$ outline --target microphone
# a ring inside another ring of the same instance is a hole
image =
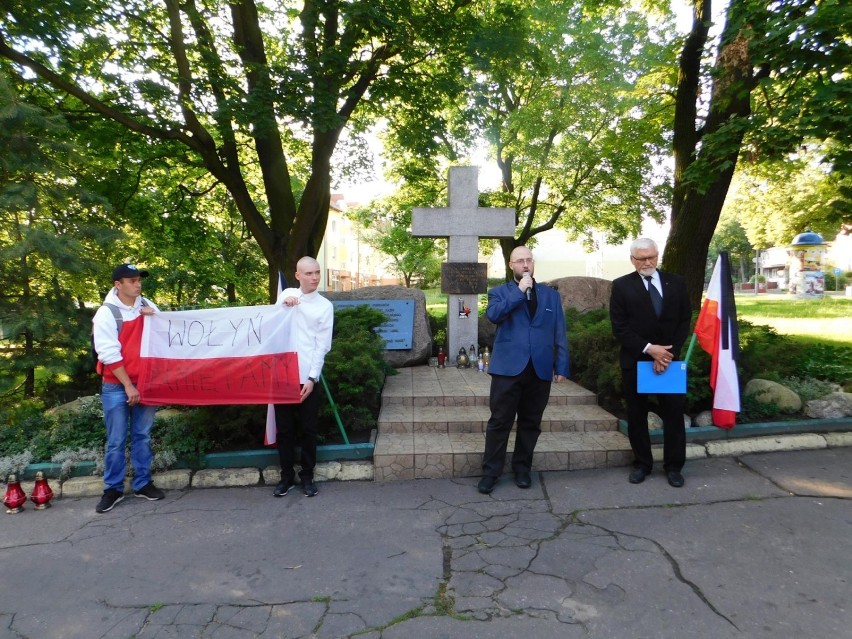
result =
[[[525,292],[526,298],[527,301],[531,301],[531,287],[527,288]],[[525,273],[524,276],[525,277],[529,276],[529,273]]]

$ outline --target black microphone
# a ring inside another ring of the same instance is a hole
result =
[[[527,302],[528,301],[531,301],[531,287],[527,289],[526,289],[525,293]],[[525,277],[527,274],[528,273],[525,273]]]

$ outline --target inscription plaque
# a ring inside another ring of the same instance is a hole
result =
[[[478,294],[487,292],[487,265],[483,263],[448,262],[442,264],[441,292],[447,294]]]
[[[331,302],[335,309],[362,305],[366,305],[381,311],[387,315],[388,321],[375,329],[376,333],[385,340],[385,350],[404,350],[411,349],[413,343],[414,315],[415,305],[414,300],[406,299],[394,299],[390,300],[335,300]]]

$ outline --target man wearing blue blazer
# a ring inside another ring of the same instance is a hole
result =
[[[478,485],[479,493],[490,494],[504,468],[508,441],[513,423],[517,419],[516,441],[511,463],[516,485],[521,488],[530,488],[533,453],[539,436],[541,419],[549,399],[551,383],[563,381],[569,374],[567,333],[561,299],[556,290],[534,282],[534,261],[531,251],[523,245],[512,250],[509,263],[514,279],[489,291],[486,316],[497,328],[489,370],[491,377],[490,402],[491,416],[486,427],[486,442],[482,465],[483,476]]]
[[[651,442],[648,430],[648,394],[637,393],[637,361],[652,361],[655,373],[664,372],[672,361],[678,359],[683,345],[689,333],[691,318],[691,308],[685,281],[678,275],[657,270],[659,251],[655,242],[649,238],[639,238],[630,245],[630,258],[635,271],[613,280],[610,303],[610,315],[613,333],[621,345],[619,358],[622,375],[622,389],[627,410],[628,436],[635,458],[634,469],[628,477],[629,483],[640,484],[651,472],[653,462]],[[664,438],[663,469],[671,486],[680,488],[685,484],[681,473],[686,454],[686,439],[683,414],[685,399],[684,394],[657,394],[659,412],[663,422]]]

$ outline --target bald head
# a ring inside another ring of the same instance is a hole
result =
[[[297,263],[297,269],[295,276],[300,285],[301,293],[311,293],[317,290],[321,277],[320,266],[317,260],[309,256],[303,256]]]
[[[509,265],[513,272],[515,279],[519,281],[525,273],[529,273],[532,278],[534,271],[534,262],[532,252],[525,246],[518,246],[511,252]]]

